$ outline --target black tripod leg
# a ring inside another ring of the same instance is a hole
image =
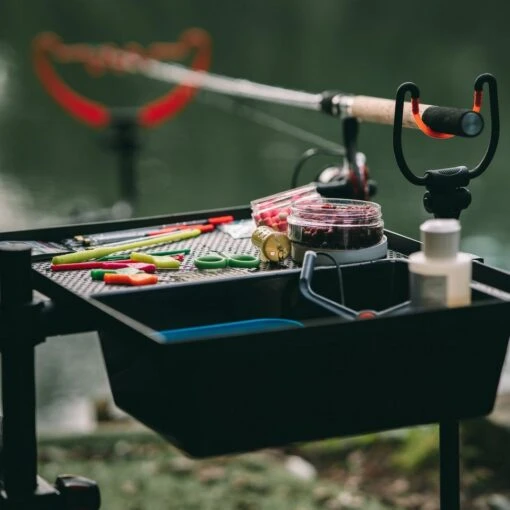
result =
[[[31,250],[23,245],[16,244],[0,249],[0,341],[2,372],[2,399],[4,416],[0,418],[0,510],[98,510],[100,506],[100,493],[95,481],[76,476],[64,475],[57,478],[56,488],[37,476],[36,404],[35,397],[35,346],[45,337],[39,319],[43,310],[42,301],[33,301],[31,257]]]
[[[28,331],[22,332],[24,324],[32,319],[28,315],[32,297],[31,274],[31,250],[17,245],[9,249],[5,248],[0,251],[0,306],[2,313],[2,333],[1,337],[2,365],[3,438],[2,464],[4,488],[10,500],[19,501],[27,501],[33,497],[37,486],[37,454],[35,416],[34,339],[29,337]]]
[[[460,468],[459,431],[459,422],[455,420],[440,422],[439,426],[440,444],[440,506],[441,510],[460,510]]]

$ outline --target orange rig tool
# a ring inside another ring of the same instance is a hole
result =
[[[158,282],[158,276],[153,274],[147,274],[143,273],[137,274],[128,274],[108,273],[103,276],[103,280],[105,284],[124,285],[136,286],[149,285],[154,284]]]

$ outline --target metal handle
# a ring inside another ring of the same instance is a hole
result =
[[[334,314],[347,320],[352,320],[357,317],[357,313],[349,308],[339,304],[314,292],[311,288],[311,285],[317,254],[310,250],[305,253],[299,280],[299,288],[304,297]]]

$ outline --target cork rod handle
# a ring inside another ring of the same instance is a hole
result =
[[[358,95],[352,97],[351,111],[351,115],[362,121],[392,125],[394,120],[395,100]],[[402,123],[403,127],[408,128],[418,128],[412,114],[410,102],[405,102],[404,107]],[[420,105],[420,115],[432,105]]]

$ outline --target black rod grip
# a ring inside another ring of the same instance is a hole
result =
[[[465,137],[476,137],[482,132],[484,125],[483,117],[477,112],[467,109],[462,109],[447,107],[430,106],[422,113],[422,120],[427,126],[435,131]]]

